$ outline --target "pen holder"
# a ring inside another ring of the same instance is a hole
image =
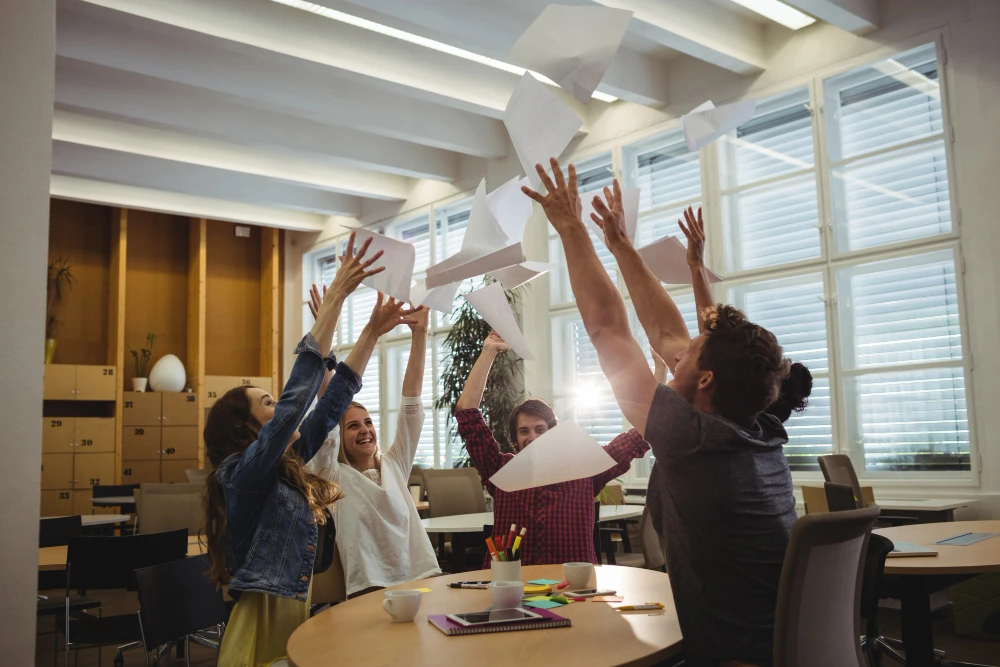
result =
[[[521,560],[514,561],[491,561],[491,575],[492,581],[521,581]]]

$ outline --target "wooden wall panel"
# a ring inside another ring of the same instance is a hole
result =
[[[109,355],[109,323],[106,314],[109,309],[112,211],[110,207],[56,199],[52,199],[50,211],[49,262],[61,256],[71,265],[76,280],[54,311],[61,324],[55,334],[57,341],[54,363],[67,364],[88,364],[103,365],[115,362]]]
[[[128,209],[114,209],[111,227],[110,281],[108,323],[109,334],[108,347],[108,362],[117,367],[115,412],[119,416],[122,412],[124,384],[125,324],[128,213]],[[115,483],[121,483],[122,459],[122,431],[119,423],[115,429]]]
[[[187,368],[187,330],[189,231],[188,218],[144,211],[130,210],[128,220],[129,231],[126,272],[128,288],[126,292],[125,335],[126,345],[138,350],[143,346],[148,332],[155,332],[159,337],[155,342],[147,373],[159,358],[169,353],[176,354],[186,366],[190,383],[191,370]],[[124,359],[124,377],[126,390],[131,390],[131,379],[135,376],[133,358],[127,350]]]
[[[188,328],[187,345],[189,363],[188,368],[188,379],[197,398],[198,455],[199,467],[203,467],[204,457],[204,444],[202,438],[204,427],[204,411],[202,405],[204,397],[206,334],[206,309],[207,221],[202,218],[192,218],[189,222],[188,318]]]
[[[261,342],[261,257],[262,231],[270,231],[251,225],[249,238],[235,236],[235,225],[230,222],[207,220],[206,313],[206,360],[205,371],[207,375],[249,376],[259,374]]]
[[[265,227],[262,231],[261,251],[260,300],[260,324],[261,328],[260,363],[260,376],[271,377],[271,388],[278,387],[279,331],[279,284],[280,280],[279,239],[279,230]]]

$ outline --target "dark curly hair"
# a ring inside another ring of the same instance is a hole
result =
[[[808,398],[811,394],[813,383],[813,377],[807,367],[800,363],[796,362],[791,364],[788,375],[781,383],[778,399],[768,407],[765,411],[783,422],[787,421],[793,412],[803,412],[808,405]]]
[[[784,358],[782,348],[773,334],[762,326],[750,322],[742,311],[732,306],[720,304],[707,313],[704,332],[705,339],[698,360],[698,368],[713,371],[715,387],[712,402],[717,414],[743,426],[750,426],[758,415],[778,398],[781,382],[788,376],[790,362]]]

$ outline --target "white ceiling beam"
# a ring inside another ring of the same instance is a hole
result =
[[[879,12],[877,0],[782,0],[787,4],[796,8],[821,20],[856,34],[863,34],[879,28]]]
[[[746,17],[704,0],[592,0],[597,4],[632,11],[634,16],[629,30],[648,39],[698,59],[739,74],[751,74],[761,72],[765,67],[763,26]]]
[[[174,214],[192,217],[200,217],[301,231],[323,231],[328,216],[301,212],[211,198],[186,195],[152,189],[136,187],[53,174],[50,181],[50,194],[56,198]]]
[[[322,160],[276,150],[250,147],[239,144],[197,137],[180,133],[79,114],[56,109],[53,118],[53,140],[100,148],[279,179],[345,194],[374,199],[401,201],[407,198],[416,181],[407,177],[381,172],[331,164]]]
[[[311,0],[318,4],[470,51],[477,54],[504,61],[511,47],[548,3],[535,0],[505,0],[501,2],[471,2],[467,0],[422,0],[418,2],[400,2],[396,0]],[[668,100],[668,76],[665,62],[630,49],[623,44],[597,90],[638,104],[651,105],[665,104]],[[563,0],[561,4],[593,4],[586,0]]]
[[[215,37],[245,44],[337,68],[342,76],[409,96],[500,119],[519,76],[510,73],[343,23],[322,18],[310,13],[266,0],[171,0],[85,0],[93,4]]]
[[[361,212],[361,199],[353,196],[305,187],[260,176],[223,170],[156,158],[55,141],[53,145],[52,173],[139,187],[151,188],[173,192],[328,215],[358,216]]]
[[[177,129],[190,134],[255,146],[283,149],[329,160],[334,163],[383,171],[415,178],[451,181],[458,176],[460,154],[298,118],[258,108],[245,100],[186,85],[57,57],[55,102],[60,108],[93,112],[88,114],[132,120],[139,124]]]
[[[321,122],[483,158],[505,157],[509,145],[502,121],[380,89],[338,76],[335,69],[309,61],[231,41],[208,40],[191,31],[135,17],[123,22],[119,12],[79,2],[59,4],[57,55],[250,99],[274,110]]]

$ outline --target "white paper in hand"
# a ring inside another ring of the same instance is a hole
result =
[[[501,283],[505,290],[510,290],[520,286],[542,275],[555,268],[556,264],[544,262],[527,261],[519,264],[490,272],[490,275]]]
[[[570,6],[553,4],[547,6],[516,42],[508,54],[509,62],[546,75],[582,104],[586,104],[601,81],[620,46],[632,17],[632,11],[596,6]]]
[[[490,478],[490,482],[504,491],[511,492],[591,477],[606,471],[615,466],[616,462],[594,438],[575,422],[562,422],[533,441]]]
[[[692,284],[691,273],[686,258],[686,249],[677,237],[669,236],[637,250],[649,270],[661,281],[666,284]],[[709,281],[713,283],[719,282],[723,278],[708,269]]]
[[[410,288],[411,302],[414,306],[422,305],[437,311],[450,314],[454,307],[454,302],[460,283],[453,283],[434,288],[427,288],[425,280],[419,280]]]
[[[582,121],[545,86],[529,73],[525,73],[513,91],[505,110],[503,119],[521,165],[530,182],[533,189],[538,190],[541,182],[534,167],[537,163],[547,168],[550,158],[560,156],[582,125]]]
[[[622,196],[625,219],[626,232],[630,241],[634,243],[636,235],[640,192],[639,188],[625,188],[622,192]],[[582,214],[582,219],[589,229],[594,232],[598,239],[604,239],[603,230],[593,221],[591,214],[596,212],[593,203],[593,199],[596,195],[607,204],[602,190],[581,194]]]
[[[511,349],[524,359],[530,360],[534,359],[533,355],[524,338],[508,302],[501,283],[495,282],[484,288],[465,294],[465,298],[494,330],[501,336]]]
[[[344,227],[356,233],[356,250],[368,237],[373,238],[365,257],[370,257],[380,250],[384,253],[368,270],[385,265],[385,270],[362,281],[363,285],[378,290],[395,299],[406,302],[410,302],[410,290],[415,259],[415,249],[412,244],[394,239],[365,229]]]
[[[756,100],[743,101],[716,107],[709,101],[704,103],[687,114],[681,117],[681,123],[687,146],[689,150],[696,151],[727,133],[749,121],[754,115],[756,108]]]

